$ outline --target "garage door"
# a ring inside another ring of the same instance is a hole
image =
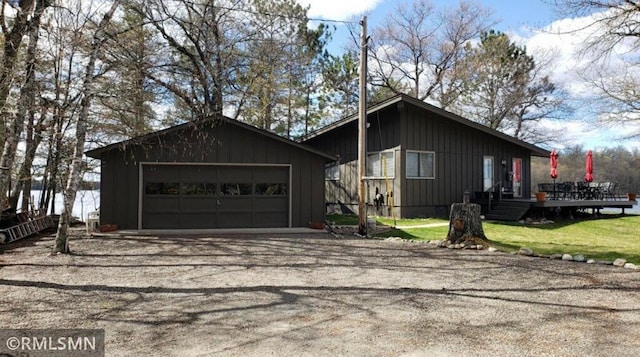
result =
[[[289,227],[289,166],[228,166],[206,165],[165,165],[143,164],[142,169],[143,176],[142,209],[142,229],[246,228],[279,227]]]

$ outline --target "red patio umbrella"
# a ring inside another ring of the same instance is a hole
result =
[[[557,164],[558,154],[555,149],[551,152],[550,156],[550,160],[551,170],[550,175],[554,180],[558,177],[557,168]]]
[[[553,149],[550,155],[550,160],[551,170],[550,175],[553,179],[553,199],[556,199],[556,188],[555,181],[558,176],[557,169],[557,164],[558,154],[555,149]]]
[[[587,154],[586,161],[585,169],[586,171],[585,178],[584,178],[586,182],[592,182],[593,180],[593,155],[591,150],[589,150]]]

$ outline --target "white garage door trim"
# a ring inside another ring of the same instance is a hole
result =
[[[245,167],[276,167],[280,168],[284,167],[288,168],[289,193],[288,202],[288,227],[292,228],[292,199],[293,195],[292,176],[292,164],[276,164],[254,163],[213,163],[191,162],[140,162],[139,169],[138,206],[138,230],[142,230],[143,204],[144,181],[143,172],[143,165],[164,166],[206,166],[229,167],[236,167],[240,166]]]

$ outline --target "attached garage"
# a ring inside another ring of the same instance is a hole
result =
[[[324,166],[336,158],[311,148],[235,120],[224,119],[185,124],[130,140],[110,145],[87,152],[87,156],[101,160],[101,224],[117,224],[120,229],[194,229],[229,228],[305,227],[310,223],[323,221],[325,212],[324,191]]]

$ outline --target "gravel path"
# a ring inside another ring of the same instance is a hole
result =
[[[77,230],[78,237],[70,242],[74,255],[49,256],[53,235],[24,240],[5,247],[0,257],[0,328],[102,328],[106,330],[106,356],[337,356],[636,356],[640,350],[640,270],[536,258],[484,251],[450,250],[417,243],[358,239],[336,239],[326,234],[303,235],[149,236],[107,236],[88,239]]]

